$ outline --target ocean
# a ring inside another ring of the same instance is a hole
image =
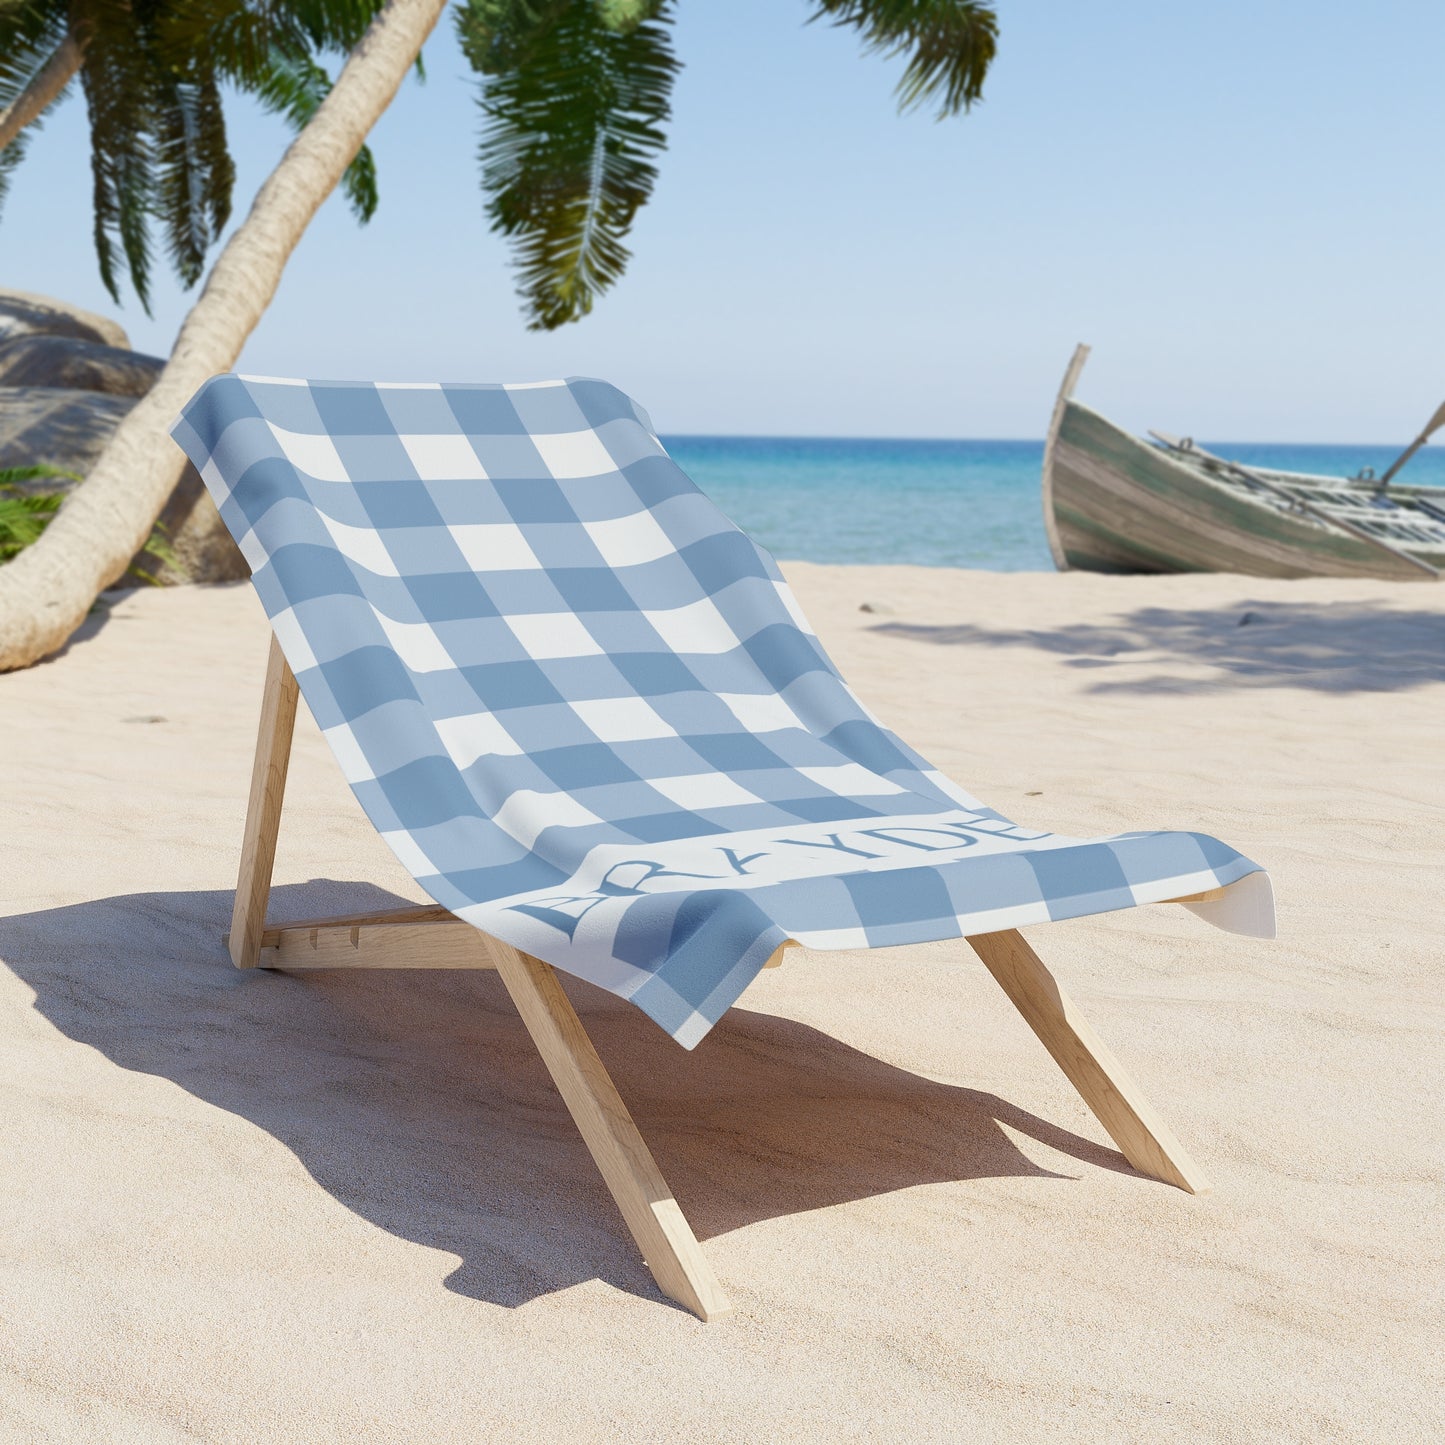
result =
[[[676,436],[663,439],[674,459],[729,516],[778,557],[826,563],[899,563],[1006,571],[1053,570],[1041,517],[1040,480],[1043,447],[1040,441],[921,440]],[[1381,473],[1401,447],[1203,442],[1207,449],[1249,464],[1348,477],[1369,466]],[[1400,480],[1445,487],[1445,446],[1423,448],[1403,472]]]

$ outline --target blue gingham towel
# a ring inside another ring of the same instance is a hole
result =
[[[371,822],[430,897],[480,929],[632,1001],[686,1047],[696,1045],[786,938],[820,950],[907,944],[1113,910],[1236,884],[1220,899],[1190,906],[1226,928],[1267,935],[1274,925],[1268,881],[1253,862],[1206,835],[1162,831],[1080,840],[1018,827],[953,784],[880,724],[847,687],[815,638],[772,558],[728,520],[670,459],[643,411],[612,385],[589,379],[518,385],[335,383],[222,375],[204,385],[173,426],[253,570],[253,581],[306,700]]]

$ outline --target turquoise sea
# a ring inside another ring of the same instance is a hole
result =
[[[676,436],[664,439],[672,456],[720,507],[778,557],[830,563],[903,563],[1009,571],[1052,569],[1041,517],[1040,488],[1042,442]],[[1401,447],[1209,442],[1202,443],[1213,452],[1258,465],[1346,477],[1367,466],[1383,472]],[[1400,480],[1445,487],[1445,446],[1426,447],[1407,467]]]

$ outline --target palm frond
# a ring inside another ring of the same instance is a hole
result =
[[[20,484],[37,480],[58,479],[77,483],[83,480],[81,474],[47,463],[34,463],[0,469],[0,491],[15,491]]]
[[[204,271],[206,255],[223,230],[230,214],[235,168],[228,149],[220,95],[214,74],[203,71],[193,79],[166,74],[158,77],[154,91],[154,137],[156,168],[155,211],[165,230],[169,255],[183,286],[192,287]]]
[[[80,73],[89,115],[93,187],[94,243],[102,280],[113,299],[120,303],[118,264],[122,255],[135,293],[149,315],[150,242],[148,224],[155,188],[153,145],[153,77],[146,47],[136,44],[137,16],[126,0],[89,0],[77,31],[84,55]]]
[[[480,102],[485,121],[479,154],[491,228],[514,240],[519,285],[531,329],[552,329],[588,314],[598,296],[620,278],[631,255],[623,243],[639,208],[650,198],[658,171],[652,161],[666,146],[662,125],[670,118],[670,90],[679,65],[670,47],[671,0],[629,5],[592,0],[466,0],[457,13],[464,53],[484,79]]]
[[[662,0],[597,0],[597,6],[602,23],[612,30],[625,30],[649,20],[657,18],[662,8]]]
[[[242,0],[190,0],[170,9],[160,30],[162,50],[180,64],[203,54],[218,76],[258,98],[267,109],[284,117],[296,132],[308,123],[332,88],[331,76],[316,58],[317,51],[349,51],[362,37],[384,0],[288,0],[249,5]],[[343,175],[342,188],[359,222],[370,220],[378,201],[375,161],[371,152],[364,146]]]
[[[18,484],[38,480],[55,479],[79,483],[84,479],[77,474],[47,463],[0,469],[0,564],[7,562],[38,539],[66,501],[66,493],[27,491]],[[157,521],[142,548],[140,554],[153,559],[178,574],[182,573],[182,565],[171,544],[168,529]],[[160,585],[161,580],[152,570],[133,562],[126,573],[143,583]]]
[[[28,2],[0,5],[0,109],[5,109],[24,91],[34,76],[62,43],[67,33],[67,13],[65,5],[52,0],[48,3]]]
[[[62,4],[12,3],[0,6],[0,112],[7,110],[24,92],[64,40],[67,33],[67,16]],[[42,124],[37,118],[0,153],[0,211],[7,195],[11,176],[24,157],[29,138]],[[52,105],[64,98],[64,89]]]
[[[866,51],[909,57],[896,91],[901,111],[936,101],[939,120],[966,111],[982,97],[983,84],[997,49],[998,17],[989,0],[817,0],[811,20],[829,19],[835,26],[852,26],[862,35]]]
[[[204,55],[207,66],[244,91],[256,77],[265,77],[274,50],[287,54],[308,53],[314,42],[287,3],[248,3],[244,0],[182,0],[169,5],[157,16],[155,35],[158,55],[163,64],[186,66]]]
[[[7,198],[11,179],[14,172],[24,159],[29,137],[28,132],[23,132],[14,138],[4,150],[0,152],[0,213],[3,213],[4,202]],[[38,128],[39,121],[32,124],[31,130]]]
[[[31,465],[0,469],[0,563],[7,561],[38,538],[62,504],[64,496],[58,493],[37,493],[23,490],[20,484],[45,479],[81,480],[77,475],[46,464]]]
[[[168,528],[158,520],[140,550],[140,557],[153,559],[163,569],[168,569],[181,580],[185,580],[184,566],[171,542]],[[161,586],[165,584],[159,569],[135,560],[125,573],[144,585]]]
[[[463,50],[474,69],[484,76],[502,75],[516,68],[571,5],[572,0],[466,0],[456,9],[455,18]],[[582,0],[588,5],[596,0]]]
[[[315,50],[347,53],[358,44],[382,7],[384,0],[286,0],[285,5],[273,7],[286,10],[290,18],[304,29]]]

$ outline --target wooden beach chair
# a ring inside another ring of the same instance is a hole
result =
[[[644,414],[616,388],[588,379],[520,386],[322,383],[222,375],[203,386],[173,427],[246,556],[273,630],[229,949],[238,968],[496,968],[663,1293],[708,1320],[729,1303],[559,982],[560,969],[630,1000],[689,1049],[788,944],[836,950],[965,937],[1136,1170],[1197,1193],[1205,1179],[1017,930],[1022,925],[1174,900],[1227,930],[1271,936],[1273,897],[1259,867],[1215,839],[1176,831],[1078,840],[1017,827],[941,775],[866,712],[824,654],[771,558],[726,519],[669,458]],[[268,923],[266,912],[297,697],[304,696],[368,817],[435,904],[353,916]]]

